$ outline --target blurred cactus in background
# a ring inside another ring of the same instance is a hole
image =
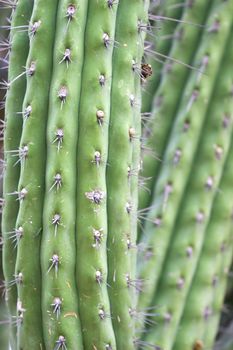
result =
[[[163,0],[52,0],[0,0],[0,54],[1,98],[2,179],[1,289],[0,350],[203,350],[233,350],[232,326],[233,312],[226,312],[225,299],[232,311],[231,267],[233,252],[233,182],[232,178],[233,150],[233,0]]]

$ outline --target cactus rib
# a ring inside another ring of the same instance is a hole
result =
[[[43,231],[41,249],[42,279],[42,303],[44,335],[46,348],[53,349],[60,336],[64,336],[67,348],[76,349],[82,349],[82,339],[76,287],[75,268],[76,253],[75,244],[76,186],[76,150],[78,130],[78,113],[81,85],[81,77],[83,65],[84,47],[84,32],[86,23],[87,1],[73,1],[71,6],[70,1],[66,0],[59,3],[58,9],[53,60],[53,69],[50,92],[47,130],[46,187],[43,212]],[[52,269],[48,272],[54,253],[60,258],[60,264],[57,273]]]
[[[168,350],[172,348],[174,340],[185,303],[187,294],[190,288],[204,239],[207,225],[208,224],[215,194],[221,178],[224,164],[230,145],[232,130],[231,126],[225,129],[222,122],[225,116],[220,102],[223,96],[229,99],[228,103],[232,103],[232,97],[229,98],[231,87],[221,80],[224,75],[224,71],[225,67],[221,60],[221,52],[228,47],[227,37],[231,36],[231,30],[232,18],[231,14],[233,3],[231,0],[226,3],[219,3],[215,10],[218,15],[219,25],[218,35],[216,35],[214,45],[221,40],[222,47],[219,55],[209,47],[208,51],[211,62],[211,70],[213,74],[214,65],[219,66],[224,68],[220,69],[216,83],[216,91],[212,97],[203,131],[202,137],[197,151],[190,178],[174,229],[174,234],[172,237],[172,244],[169,249],[160,282],[157,288],[154,299],[161,307],[160,311],[161,315],[157,318],[158,324],[156,330],[150,335],[148,335],[148,339],[152,339]],[[220,158],[214,146],[221,144],[222,153]],[[190,118],[190,129],[194,124],[194,119]],[[202,85],[199,90],[207,89],[207,85]]]
[[[27,79],[27,85],[23,105],[23,111],[27,111],[29,106],[31,107],[30,112],[24,123],[20,142],[19,161],[21,168],[18,190],[19,210],[16,225],[18,244],[15,275],[20,277],[17,287],[18,291],[17,310],[18,341],[17,348],[26,350],[43,347],[42,319],[41,310],[41,282],[40,259],[40,245],[42,226],[42,214],[44,190],[45,144],[45,132],[47,119],[48,101],[52,64],[52,54],[55,22],[57,7],[57,1],[48,2],[44,0],[35,0],[29,28],[30,44],[29,54],[26,65]],[[39,52],[43,48],[44,54],[39,56]]]
[[[182,100],[171,134],[164,158],[164,164],[159,175],[154,194],[154,200],[145,226],[146,234],[142,241],[144,245],[152,251],[151,257],[143,263],[144,256],[140,256],[139,276],[149,282],[144,293],[142,293],[139,299],[139,305],[144,308],[150,303],[158,282],[172,234],[172,230],[190,172],[190,169],[198,143],[203,123],[205,119],[207,109],[207,105],[206,101],[210,100],[220,61],[224,48],[224,41],[227,37],[230,19],[221,25],[218,31],[214,32],[210,31],[206,31],[195,59],[196,64],[202,64],[203,60],[207,58],[208,52],[208,64],[206,64],[204,74],[197,72],[193,72],[187,84]],[[228,10],[229,3],[224,3],[223,7],[218,7],[218,0],[214,4],[209,16],[208,26],[210,27],[216,22],[215,15],[217,12],[220,20],[223,18]],[[219,42],[219,51],[215,53],[216,42]],[[179,151],[180,157],[177,156]]]
[[[4,243],[3,248],[3,267],[6,289],[6,298],[10,314],[14,316],[16,312],[17,292],[16,285],[12,285],[11,281],[14,280],[16,256],[16,249],[14,249],[15,244],[10,237],[10,233],[15,231],[16,224],[16,220],[18,212],[18,201],[16,201],[14,196],[8,195],[17,189],[20,170],[19,164],[15,164],[17,160],[12,155],[12,151],[17,150],[19,146],[22,127],[22,121],[18,113],[21,111],[26,84],[25,75],[19,79],[15,80],[22,72],[23,67],[25,66],[28,52],[29,42],[27,33],[13,28],[24,25],[29,21],[32,10],[33,0],[28,4],[28,0],[20,0],[13,12],[12,21],[12,29],[9,40],[11,51],[9,62],[8,80],[10,85],[7,92],[6,103],[6,128],[4,138],[5,162],[3,189],[3,193],[5,200],[2,215],[2,230]],[[10,82],[14,80],[14,84]]]
[[[171,132],[173,123],[172,121],[175,117],[186,82],[190,72],[188,68],[179,63],[172,61],[172,58],[188,64],[192,64],[194,54],[199,40],[204,30],[184,23],[180,23],[176,29],[176,34],[182,33],[180,39],[174,42],[169,53],[169,58],[165,64],[166,72],[164,71],[161,81],[154,98],[152,113],[147,126],[144,130],[144,137],[148,138],[143,148],[143,167],[142,176],[147,179],[146,185],[149,191],[140,190],[139,203],[139,208],[146,208],[151,205],[150,198],[150,191],[153,192],[153,187],[158,176],[160,169],[165,162],[164,157],[166,143],[169,139],[169,133]],[[182,17],[182,21],[202,24],[206,22],[206,18],[212,3],[211,1],[194,0],[191,7],[187,7]],[[148,153],[148,149],[156,152],[156,160],[152,161],[150,152]],[[175,86],[175,89],[170,89],[171,86]],[[193,65],[195,68],[195,61]],[[149,135],[147,132],[149,129]]]
[[[83,71],[81,97],[79,112],[79,125],[77,167],[77,253],[77,266],[76,264],[79,303],[84,345],[84,349],[116,349],[115,337],[112,325],[112,319],[109,301],[107,277],[108,273],[106,244],[108,232],[107,225],[107,211],[106,202],[107,198],[106,175],[108,144],[108,136],[111,86],[112,82],[112,61],[113,47],[119,45],[115,40],[115,26],[118,2],[111,6],[104,0],[89,2],[85,38],[84,66]]]

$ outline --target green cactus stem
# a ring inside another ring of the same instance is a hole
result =
[[[15,270],[15,274],[17,281],[18,296],[17,305],[17,326],[18,330],[17,345],[17,350],[22,349],[38,349],[43,348],[43,340],[41,306],[41,280],[40,257],[40,244],[42,228],[42,215],[44,191],[45,149],[45,135],[47,119],[48,102],[52,65],[52,53],[54,37],[54,30],[57,8],[57,0],[50,2],[43,0],[35,0],[33,10],[29,26],[30,47],[26,65],[27,85],[23,105],[23,112],[24,120],[17,163],[20,163],[21,169],[18,190],[15,188],[16,194],[15,199],[19,204],[19,211],[15,227],[17,242],[17,256]],[[38,54],[43,50],[43,55]]]
[[[108,149],[108,130],[109,126],[113,60],[113,48],[119,45],[115,38],[115,27],[118,2],[112,4],[102,0],[89,3],[85,39],[85,59],[83,71],[81,97],[79,112],[79,128],[77,166],[77,279],[81,321],[85,349],[116,349],[108,292],[108,284],[107,279],[108,273],[107,252],[106,245],[108,232],[107,225],[107,194],[106,173]]]
[[[11,31],[9,42],[10,48],[10,54],[8,75],[9,87],[7,93],[5,109],[5,121],[6,125],[4,139],[5,158],[4,161],[4,179],[3,186],[4,206],[2,214],[2,231],[4,243],[3,248],[3,270],[5,279],[6,299],[10,315],[16,315],[17,294],[15,273],[16,251],[16,235],[15,237],[16,220],[18,212],[19,202],[15,200],[15,196],[9,194],[17,190],[19,178],[20,168],[17,158],[13,156],[12,150],[18,150],[19,146],[22,127],[22,119],[20,113],[22,109],[22,104],[26,86],[26,79],[25,75],[18,78],[21,74],[27,58],[29,43],[28,34],[20,27],[27,25],[31,16],[33,1],[29,3],[25,0],[20,0],[16,8],[13,12],[12,20],[11,24],[13,28]],[[11,329],[15,334],[15,326]]]
[[[185,188],[187,183],[198,142],[206,115],[208,105],[206,101],[210,101],[221,58],[224,51],[230,24],[231,18],[227,19],[227,15],[232,2],[221,3],[217,0],[214,4],[209,16],[208,27],[210,29],[206,31],[194,62],[202,67],[203,73],[193,71],[187,84],[179,110],[175,120],[167,147],[163,165],[156,186],[154,193],[154,200],[145,227],[145,235],[141,243],[150,251],[150,256],[146,261],[143,253],[139,259],[139,277],[150,282],[146,284],[144,292],[140,295],[139,302],[140,307],[145,308],[150,303],[155,292],[156,288],[163,266],[172,235],[173,228]],[[219,28],[215,31],[209,30],[215,25],[217,18],[220,22]],[[219,49],[216,53],[216,42],[218,42]]]
[[[151,20],[151,25],[148,26],[148,40],[153,43],[155,51],[161,54],[166,55],[168,54],[171,46],[175,41],[180,39],[180,32],[176,31],[176,27],[181,16],[182,15],[183,7],[173,7],[177,4],[177,0],[168,0],[163,2],[158,6],[151,10],[153,14],[151,17],[156,19]],[[145,90],[142,96],[142,112],[147,112],[151,111],[152,107],[153,98],[163,74],[162,63],[158,56],[157,60],[150,58],[149,61],[152,68],[153,73],[151,77],[149,77],[147,82],[144,87]]]
[[[233,241],[232,212],[232,180],[231,176],[232,172],[233,156],[233,145],[231,144],[223,175],[214,203],[209,225],[208,224],[205,240],[194,279],[190,288],[179,329],[176,336],[176,341],[174,346],[174,350],[179,350],[184,348],[192,350],[194,345],[198,341],[202,343],[204,348],[212,349],[218,326],[224,296],[226,291],[227,277],[231,264],[233,252],[232,245]],[[232,67],[233,51],[227,53],[226,59],[223,63],[225,71],[221,78],[223,83],[218,87],[223,89],[221,95],[222,96],[232,88],[233,78]],[[233,98],[228,96],[222,102],[222,108],[228,117],[230,116],[233,108]],[[225,138],[226,131],[222,130],[222,134],[219,138]],[[228,48],[233,49],[232,40]]]
[[[219,29],[216,35],[214,44],[221,38],[222,46],[219,56],[209,47],[209,66],[212,73],[215,63],[217,68],[220,64],[220,68],[216,83],[216,89],[210,100],[206,122],[204,123],[203,132],[193,165],[185,193],[173,231],[174,233],[171,239],[171,244],[167,254],[159,284],[153,300],[157,305],[161,305],[160,310],[160,315],[157,319],[158,324],[156,328],[147,338],[154,341],[162,347],[168,350],[172,348],[175,336],[185,304],[186,298],[192,282],[204,240],[206,228],[209,221],[213,203],[213,200],[219,184],[223,170],[224,163],[229,150],[232,132],[232,126],[225,127],[223,122],[228,112],[232,107],[232,97],[231,95],[232,83],[231,79],[228,79],[229,71],[225,70],[225,61],[221,61],[221,52],[224,48],[228,48],[229,42],[226,41],[227,37],[231,35],[231,30],[232,18],[231,14],[233,3],[231,0],[226,3],[219,3],[215,9],[218,14],[218,23]],[[194,118],[190,118],[190,130],[185,132],[189,133],[194,126]],[[206,85],[201,85],[199,93],[208,87]],[[227,59],[229,59],[228,50],[226,51]],[[223,105],[223,97],[225,101]]]
[[[148,123],[144,129],[144,133],[143,137],[148,141],[142,146],[143,164],[143,168],[142,175],[146,180],[147,191],[143,190],[140,191],[139,204],[140,209],[149,207],[151,204],[151,194],[153,191],[153,187],[159,174],[160,169],[165,162],[165,151],[174,120],[185,86],[187,79],[191,73],[190,67],[184,66],[185,63],[194,67],[199,68],[199,62],[193,60],[197,46],[204,29],[185,23],[180,23],[176,29],[177,35],[182,34],[179,40],[175,40],[168,55],[171,59],[168,59],[165,65],[160,84],[156,92],[154,99],[152,114]],[[206,18],[212,5],[212,1],[193,0],[191,7],[185,8],[181,21],[194,23],[202,25],[206,23]],[[157,159],[152,159],[151,151],[155,153],[154,157]],[[180,63],[173,61],[172,58],[179,61]],[[176,88],[171,89],[172,86]]]
[[[79,350],[83,348],[75,276],[76,245],[75,238],[76,194],[76,149],[78,134],[78,110],[80,102],[81,78],[84,56],[84,34],[86,21],[87,7],[87,1],[73,1],[71,6],[70,1],[66,0],[59,3],[56,24],[55,42],[53,52],[53,69],[50,92],[47,128],[46,188],[44,201],[43,218],[43,229],[41,249],[42,281],[42,306],[44,335],[46,348],[53,349],[60,336],[64,337],[67,348]],[[56,257],[60,260],[56,263]]]
[[[109,271],[108,282],[110,286],[109,291],[113,321],[118,349],[134,349],[135,334],[134,323],[135,305],[133,296],[140,287],[131,270],[131,253],[135,244],[136,234],[136,227],[135,223],[137,207],[131,192],[131,184],[129,180],[129,169],[137,175],[139,165],[133,163],[138,161],[138,140],[140,136],[138,126],[138,108],[141,102],[136,97],[135,78],[140,81],[141,61],[139,54],[143,47],[143,40],[142,29],[147,23],[147,1],[145,7],[143,11],[141,1],[135,0],[129,2],[124,0],[119,3],[116,32],[116,40],[120,44],[114,51],[113,62],[114,60],[112,92],[111,97],[112,101],[109,135],[109,146],[107,175],[108,195],[107,203],[108,207],[108,257]],[[127,332],[127,337],[123,335]]]

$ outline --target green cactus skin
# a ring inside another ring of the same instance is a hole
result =
[[[16,284],[13,283],[14,280],[16,255],[15,243],[10,237],[14,232],[18,210],[19,202],[15,200],[15,197],[7,194],[13,192],[17,189],[20,169],[19,164],[15,165],[17,159],[11,155],[12,150],[17,150],[19,146],[22,127],[22,120],[17,113],[21,111],[26,84],[25,75],[14,81],[10,86],[7,93],[6,104],[6,128],[4,137],[5,159],[4,179],[3,188],[3,193],[5,200],[2,216],[2,231],[4,243],[3,248],[3,269],[6,287],[6,297],[10,315],[15,315],[16,311],[17,293]],[[8,79],[10,83],[21,74],[27,58],[29,42],[27,32],[23,31],[16,27],[27,25],[31,14],[33,2],[30,3],[26,0],[20,0],[13,14],[12,25],[15,29],[12,29],[10,38],[11,48],[11,52],[9,64]]]
[[[139,54],[138,52],[143,46],[143,36],[140,29],[140,25],[145,25],[147,22],[146,10],[147,2],[145,2],[145,12],[141,10],[144,3],[140,0],[127,1],[123,0],[119,3],[117,19],[116,40],[120,45],[115,49],[113,59],[114,63],[113,74],[112,94],[111,97],[113,101],[111,111],[109,135],[109,146],[107,176],[108,194],[108,259],[109,269],[108,282],[110,286],[109,291],[114,329],[117,343],[117,349],[134,349],[134,336],[135,332],[134,327],[135,320],[133,316],[135,306],[132,301],[136,300],[132,297],[138,287],[137,282],[131,272],[131,255],[128,249],[128,240],[133,241],[136,237],[136,233],[131,231],[136,229],[136,225],[134,224],[136,207],[137,203],[133,203],[133,198],[131,196],[131,183],[128,176],[128,168],[133,169],[137,174],[138,168],[133,165],[133,153],[134,145],[138,150],[137,141],[135,145],[135,141],[141,136],[136,133],[134,118],[136,119],[137,111],[137,106],[141,102],[136,100],[135,91],[135,72],[141,69],[141,59],[137,62]],[[135,161],[138,157],[135,152]],[[127,331],[127,337],[124,335]]]
[[[142,176],[147,179],[146,184],[148,190],[152,191],[154,185],[159,173],[160,168],[164,162],[164,153],[171,129],[172,122],[175,117],[180,100],[185,87],[186,80],[190,73],[190,68],[184,67],[181,63],[177,63],[167,60],[167,68],[162,77],[161,82],[154,99],[154,106],[151,117],[151,121],[148,127],[143,130],[151,129],[149,135],[145,134],[146,142],[146,148],[143,155],[143,169]],[[183,23],[177,26],[176,33],[182,32],[182,37],[174,42],[168,56],[188,64],[192,64],[193,59],[202,31],[200,28]],[[182,21],[202,24],[205,23],[206,17],[213,1],[194,0],[192,7],[186,8],[182,17]],[[147,208],[151,203],[151,193],[142,189],[140,192],[139,203],[139,208]],[[147,154],[147,147],[156,153],[157,159],[153,161],[150,154]],[[171,89],[172,85],[177,88]],[[195,68],[195,61],[193,65]]]
[[[155,51],[160,53],[164,55],[167,55],[173,42],[180,39],[178,33],[180,32],[175,32],[179,18],[180,19],[182,12],[182,7],[172,7],[177,4],[177,0],[168,0],[158,6],[155,11],[155,15],[169,18],[173,19],[177,19],[177,22],[166,19],[158,19],[158,21],[152,21],[152,25],[157,28],[151,30],[151,34],[148,33],[148,40],[154,43]],[[162,65],[158,56],[158,60],[152,59],[149,60],[152,67],[153,74],[151,78],[149,78],[147,84],[145,84],[145,90],[142,96],[142,112],[147,112],[151,111],[152,107],[152,103],[155,92],[158,86],[161,79],[162,71]]]
[[[54,51],[52,80],[51,82],[47,130],[46,187],[43,214],[43,229],[41,249],[42,281],[42,306],[44,335],[46,348],[53,349],[60,336],[65,337],[65,343],[68,349],[83,349],[82,342],[75,277],[75,265],[76,253],[75,244],[76,190],[76,149],[78,134],[78,113],[81,85],[81,77],[84,55],[84,33],[86,21],[87,1],[73,1],[71,6],[70,1],[66,0],[59,3],[57,17]],[[56,254],[60,260],[57,272],[52,266],[52,257]],[[64,97],[59,96],[64,92]]]
[[[160,306],[160,315],[156,320],[158,323],[155,330],[147,338],[147,340],[154,341],[164,349],[169,350],[172,348],[175,336],[185,304],[186,297],[191,285],[202,247],[205,235],[205,231],[208,224],[213,203],[213,199],[218,187],[222,173],[224,164],[230,145],[232,130],[231,125],[226,129],[223,123],[225,114],[223,98],[225,98],[226,104],[226,113],[232,108],[232,97],[231,95],[232,83],[225,74],[225,66],[223,62],[216,83],[216,90],[211,99],[211,102],[199,147],[197,151],[190,177],[179,213],[172,238],[172,243],[166,257],[160,282],[153,301]],[[219,18],[219,34],[222,41],[222,45],[226,44],[225,38],[227,34],[231,34],[230,27],[232,20],[233,0],[227,3],[221,4],[216,8]],[[214,59],[219,60],[219,55],[209,47],[208,51],[209,55],[211,71],[213,72]],[[193,126],[194,119],[190,118],[190,131]],[[202,85],[200,92],[206,86]],[[217,33],[215,44],[218,42]],[[225,48],[228,48],[228,42]]]
[[[114,2],[112,6],[105,0],[89,2],[85,39],[85,62],[83,72],[81,98],[79,113],[79,125],[77,171],[77,278],[81,323],[83,334],[84,349],[116,349],[115,338],[112,324],[107,281],[108,270],[107,263],[107,252],[106,245],[108,232],[107,227],[107,203],[106,172],[108,149],[108,134],[110,110],[112,74],[112,63],[113,47],[118,45],[115,40],[115,25],[118,2]]]
[[[205,348],[212,349],[224,296],[226,290],[227,276],[230,267],[232,255],[232,195],[231,174],[233,159],[233,145],[231,144],[223,174],[214,204],[203,247],[195,275],[186,303],[179,329],[177,333],[174,350],[185,349],[192,349],[196,341],[200,340]],[[215,113],[220,117],[224,112],[225,118],[229,118],[229,122],[232,124],[233,97],[228,93],[232,90],[233,78],[232,64],[233,56],[233,41],[231,37],[228,47],[229,48],[222,63],[222,67],[218,89],[218,93],[216,103],[221,103]],[[212,146],[221,145],[216,156],[221,155],[222,150],[226,151],[225,144],[226,140],[231,134],[232,125],[230,125],[219,131],[219,124],[223,122],[222,120],[216,121],[212,119],[213,127],[216,127],[216,135],[213,139]],[[215,116],[212,113],[211,118]]]
[[[18,291],[17,310],[17,324],[18,328],[17,349],[38,349],[43,348],[42,319],[41,310],[41,282],[40,259],[40,245],[42,225],[42,215],[44,188],[45,154],[45,133],[47,119],[48,97],[52,67],[52,52],[54,36],[54,30],[57,7],[57,1],[35,0],[29,29],[30,43],[29,55],[26,63],[27,81],[27,86],[23,106],[24,114],[31,106],[31,110],[24,122],[20,144],[19,161],[21,164],[21,170],[18,189],[19,211],[16,224],[18,244],[15,274],[18,281],[17,287]],[[39,54],[43,47],[43,56]]]
[[[139,276],[146,281],[149,281],[139,299],[139,306],[144,309],[150,303],[155,292],[159,277],[162,270],[170,240],[172,235],[172,231],[188,178],[204,120],[211,95],[227,37],[229,31],[230,21],[228,12],[232,2],[227,2],[219,5],[219,1],[215,1],[214,6],[210,14],[208,24],[210,29],[216,22],[216,12],[221,23],[218,31],[206,31],[195,60],[196,64],[204,61],[208,52],[208,63],[205,68],[205,75],[198,72],[193,72],[187,85],[180,108],[175,121],[164,159],[164,163],[155,189],[151,212],[145,226],[145,230],[146,234],[142,242],[152,253],[149,259],[145,260],[144,255],[139,258]],[[219,51],[216,52],[216,43],[218,43]],[[198,96],[195,95],[198,89]]]

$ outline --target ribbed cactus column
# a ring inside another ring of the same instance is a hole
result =
[[[203,347],[212,348],[217,329],[218,322],[220,315],[223,300],[226,288],[227,275],[230,267],[233,249],[232,243],[233,235],[232,214],[233,206],[232,199],[233,195],[232,184],[233,144],[231,144],[225,166],[223,176],[217,191],[213,209],[211,214],[210,221],[206,231],[206,236],[194,280],[193,280],[184,310],[183,316],[176,337],[174,349],[179,350],[184,348],[192,350],[195,342],[199,342],[203,343]],[[231,93],[233,84],[233,72],[232,68],[233,54],[233,36],[229,42],[226,51],[225,58],[221,64],[222,68],[217,88],[218,93],[215,97],[214,107],[218,106],[214,114],[210,114],[211,118],[210,122],[216,130],[212,135],[212,148],[209,143],[209,153],[215,151],[216,162],[222,167],[221,163],[222,154],[226,152],[228,147],[226,143],[232,138],[233,97]],[[218,120],[213,119],[215,115],[218,116]],[[224,117],[228,122],[224,122]]]
[[[115,40],[115,26],[118,2],[100,1],[89,1],[85,38],[85,59],[83,71],[81,97],[79,112],[79,129],[77,163],[77,280],[80,309],[81,324],[83,332],[84,349],[116,349],[108,293],[109,287],[107,281],[108,272],[106,243],[108,234],[107,221],[107,194],[106,173],[108,149],[108,133],[110,112],[112,77],[112,55],[114,46],[119,45]]]
[[[185,189],[187,183],[198,142],[206,115],[208,104],[211,98],[218,70],[225,47],[231,21],[231,16],[227,14],[233,3],[216,0],[209,15],[208,26],[195,58],[195,62],[200,65],[203,73],[196,71],[192,73],[185,89],[180,107],[175,120],[169,140],[167,144],[163,165],[157,181],[154,193],[154,198],[145,228],[146,235],[142,241],[146,247],[150,250],[150,258],[146,259],[142,255],[139,260],[139,276],[147,281],[145,290],[141,295],[139,301],[139,305],[144,308],[150,303],[157,286],[169,246],[172,241],[172,234],[178,211]],[[217,42],[219,50],[215,51]]]
[[[20,114],[22,107],[26,84],[26,79],[25,75],[18,78],[22,73],[22,69],[26,64],[29,42],[28,34],[22,26],[27,26],[31,15],[33,2],[28,3],[28,0],[20,0],[12,15],[12,20],[11,24],[13,28],[10,37],[10,55],[8,75],[9,87],[7,93],[5,112],[5,119],[6,125],[4,139],[5,158],[4,181],[3,186],[4,206],[2,214],[2,231],[4,243],[3,248],[3,268],[5,280],[6,294],[7,302],[11,316],[16,315],[17,292],[16,287],[17,280],[15,274],[16,249],[17,245],[16,222],[19,204],[14,195],[8,195],[17,191],[19,177],[20,165],[17,161],[15,154],[19,148],[22,126],[23,122]]]
[[[160,305],[160,315],[157,319],[158,324],[151,334],[145,338],[153,340],[162,347],[168,350],[172,348],[175,337],[185,304],[187,295],[191,285],[205,237],[206,228],[209,221],[215,194],[218,190],[219,182],[221,178],[226,157],[230,146],[232,125],[229,125],[226,130],[224,123],[225,115],[224,105],[221,102],[225,99],[225,104],[232,103],[232,98],[231,94],[232,86],[230,81],[224,80],[223,76],[227,78],[225,70],[225,62],[221,61],[222,52],[230,44],[226,40],[228,36],[231,36],[231,32],[233,1],[229,1],[224,3],[219,3],[215,9],[217,14],[218,22],[218,41],[218,47],[220,50],[220,40],[222,45],[221,51],[217,54],[216,50],[212,50],[209,46],[209,57],[210,71],[216,63],[216,68],[220,65],[220,69],[216,82],[216,89],[209,102],[209,108],[206,121],[203,128],[203,131],[192,168],[190,177],[174,229],[171,244],[167,254],[160,280],[153,302]],[[190,118],[190,129],[185,132],[190,133],[195,123],[194,118]],[[199,92],[200,93],[208,86],[201,85]],[[232,107],[226,105],[226,112]],[[214,44],[216,47],[217,40]]]
[[[166,163],[165,156],[165,152],[177,110],[179,106],[188,76],[191,74],[190,68],[184,66],[184,64],[192,65],[198,69],[202,69],[202,64],[198,60],[193,61],[197,47],[199,41],[203,32],[203,28],[188,24],[189,22],[202,25],[206,23],[206,18],[214,1],[193,0],[192,6],[185,8],[183,15],[180,20],[188,23],[181,23],[177,26],[175,34],[180,35],[180,39],[174,41],[168,55],[171,59],[166,62],[159,87],[156,92],[153,105],[152,114],[148,123],[144,130],[144,137],[146,141],[142,147],[143,153],[143,170],[141,175],[146,179],[146,186],[149,191],[141,190],[139,200],[139,208],[146,208],[151,205],[151,193],[153,193],[155,184],[158,177],[161,166]],[[155,160],[152,158],[153,152]],[[173,59],[178,61],[177,63]],[[205,69],[205,64],[203,67]]]
[[[152,2],[151,16],[154,20],[151,19],[151,25],[148,25],[145,32],[147,28],[147,37],[148,41],[152,44],[151,47],[155,52],[154,54],[148,54],[149,61],[152,67],[153,74],[149,79],[148,77],[148,82],[143,84],[145,90],[142,96],[142,112],[147,112],[151,111],[154,96],[160,81],[163,76],[164,72],[162,67],[165,60],[166,55],[168,55],[171,46],[175,41],[180,40],[182,32],[181,30],[176,31],[176,27],[179,21],[183,10],[190,5],[184,3],[183,6],[177,6],[177,0],[168,0],[161,3],[153,9],[153,4]],[[160,55],[164,55],[163,59]],[[166,64],[164,68],[166,69]]]
[[[65,348],[82,350],[82,342],[75,273],[76,256],[75,239],[76,205],[76,153],[78,134],[78,111],[80,103],[81,78],[84,58],[84,36],[86,21],[87,1],[69,1],[65,0],[59,2],[57,17],[55,40],[53,56],[53,71],[50,92],[47,128],[46,188],[43,215],[43,229],[41,251],[42,277],[42,296],[43,326],[46,349],[53,349],[60,344],[60,348]]]
[[[134,118],[139,118],[138,109],[140,102],[139,94],[135,95],[135,75],[140,80],[141,68],[141,58],[138,51],[143,49],[143,36],[141,32],[147,23],[147,2],[145,2],[145,8],[143,9],[141,0],[126,1],[122,0],[119,4],[117,20],[116,41],[120,44],[114,49],[113,64],[113,78],[111,99],[112,99],[109,135],[109,146],[107,176],[108,194],[107,202],[108,208],[108,256],[109,272],[108,281],[113,323],[116,336],[117,349],[135,349],[135,315],[137,318],[133,296],[140,288],[139,282],[131,272],[131,256],[130,251],[135,246],[136,230],[135,224],[137,205],[134,201],[135,197],[131,194],[131,176],[137,175],[139,154],[138,139],[140,139],[140,131],[137,126],[138,122]],[[138,153],[134,155],[134,146]]]
[[[17,349],[38,349],[43,348],[43,340],[41,306],[41,282],[40,259],[40,244],[42,228],[42,214],[44,191],[45,145],[45,135],[47,119],[48,99],[52,66],[52,55],[55,23],[57,7],[57,1],[35,0],[29,28],[30,47],[26,65],[27,85],[23,106],[23,112],[24,120],[18,156],[18,162],[21,166],[20,178],[18,188],[15,189],[15,200],[19,201],[19,211],[16,224],[15,231],[17,243],[17,256],[15,272],[18,283],[17,317],[18,335],[18,340]],[[43,49],[43,55],[39,54]]]
[[[6,283],[8,303],[12,305],[11,313],[15,309],[17,297],[14,294],[15,290],[15,286],[8,286],[14,280],[16,252],[14,240],[10,238],[14,235],[16,217],[17,217],[19,203],[16,201],[14,196],[9,194],[17,190],[20,166],[17,164],[17,159],[12,152],[16,152],[19,147],[22,125],[22,119],[19,113],[21,112],[26,83],[26,79],[25,75],[19,78],[22,73],[23,66],[25,66],[28,52],[28,47],[29,43],[28,34],[22,26],[26,27],[31,15],[32,6],[28,6],[26,1],[21,0],[13,13],[12,24],[14,28],[11,32],[10,43],[11,51],[8,76],[8,83],[9,87],[7,92],[6,105],[6,117],[5,121],[7,126],[4,137],[5,156],[4,185],[4,207],[2,215],[2,229],[4,242],[3,251],[4,256],[3,260]],[[13,298],[13,304],[11,304],[11,298]],[[21,55],[17,54],[21,51]]]

